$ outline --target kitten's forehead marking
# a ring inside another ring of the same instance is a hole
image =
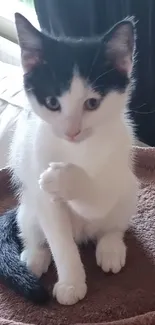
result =
[[[71,82],[70,89],[63,94],[59,99],[61,103],[61,105],[64,110],[65,115],[81,115],[81,113],[83,109],[83,104],[86,99],[90,97],[93,97],[100,98],[100,95],[98,94],[94,91],[93,90],[90,85],[87,84],[86,81],[81,78],[76,71],[76,72],[73,76],[73,78]]]
[[[87,91],[87,89],[83,80],[76,74],[75,73],[71,82],[70,89],[63,94],[60,98],[60,100],[62,108],[64,108],[65,112],[66,115],[70,115],[70,114],[80,110],[81,105],[86,95]]]

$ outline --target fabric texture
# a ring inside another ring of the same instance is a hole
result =
[[[141,183],[139,193],[139,200],[137,214],[132,220],[130,229],[126,236],[126,241],[128,249],[126,266],[118,275],[104,274],[102,270],[97,267],[95,259],[95,248],[91,243],[85,247],[81,247],[81,254],[86,270],[88,286],[88,292],[86,297],[79,303],[73,306],[61,306],[51,297],[50,303],[44,306],[36,306],[26,301],[0,284],[0,325],[67,325],[71,324],[104,325],[155,325],[155,203],[155,149],[151,148],[133,148],[132,155],[134,162],[134,170]],[[4,169],[0,174],[0,214],[16,204],[9,185],[9,176]],[[56,280],[56,271],[54,265],[52,264],[48,273],[42,280],[52,295],[53,284]]]
[[[4,168],[7,164],[7,157],[11,140],[14,132],[14,128],[19,115],[24,108],[25,110],[28,105],[27,99],[24,92],[23,87],[22,73],[23,75],[22,68],[7,64],[0,61],[0,168]]]
[[[19,45],[16,44],[12,42],[5,38],[1,37],[0,38],[0,61],[13,65],[18,66],[20,65],[20,49]]]

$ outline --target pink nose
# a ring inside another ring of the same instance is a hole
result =
[[[71,141],[75,140],[73,139],[76,138],[76,135],[77,137],[80,133],[80,130],[76,131],[78,132],[68,132],[70,131],[66,132],[66,134],[67,138],[71,140]]]

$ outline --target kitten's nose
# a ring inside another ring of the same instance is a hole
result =
[[[77,115],[69,116],[67,117],[64,124],[64,131],[66,138],[70,141],[74,141],[74,140],[81,132],[81,118],[76,114]]]
[[[80,130],[76,131],[67,131],[66,134],[67,138],[71,141],[75,141],[73,140],[80,134]]]

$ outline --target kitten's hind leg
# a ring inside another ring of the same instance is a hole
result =
[[[20,233],[20,236],[22,240],[24,249],[23,250],[20,257],[21,261],[25,263],[28,269],[39,278],[44,273],[46,273],[51,262],[51,253],[46,243],[44,235],[39,225],[35,216],[35,213],[31,207],[31,200],[29,200],[24,196],[21,202],[18,212],[17,217],[17,221]]]
[[[103,236],[98,238],[98,241],[96,251],[96,256],[97,264],[102,268],[104,272],[109,272],[118,273],[125,264],[126,260],[126,248],[123,237],[125,232],[128,228],[130,218],[136,213],[137,195],[137,186],[136,181],[132,188],[128,186],[128,190],[122,197],[115,207],[103,222]]]
[[[102,268],[104,272],[109,272],[118,273],[125,264],[126,258],[126,247],[123,240],[123,234],[118,232],[119,233],[116,232],[112,233],[108,233],[101,238],[98,242],[96,250],[96,258],[98,266]]]
[[[34,248],[28,247],[23,250],[21,254],[20,259],[22,262],[26,263],[28,269],[32,271],[32,273],[36,275],[39,278],[45,273],[48,271],[49,266],[51,262],[51,253],[48,247],[46,246],[39,246],[41,247],[36,247]]]

